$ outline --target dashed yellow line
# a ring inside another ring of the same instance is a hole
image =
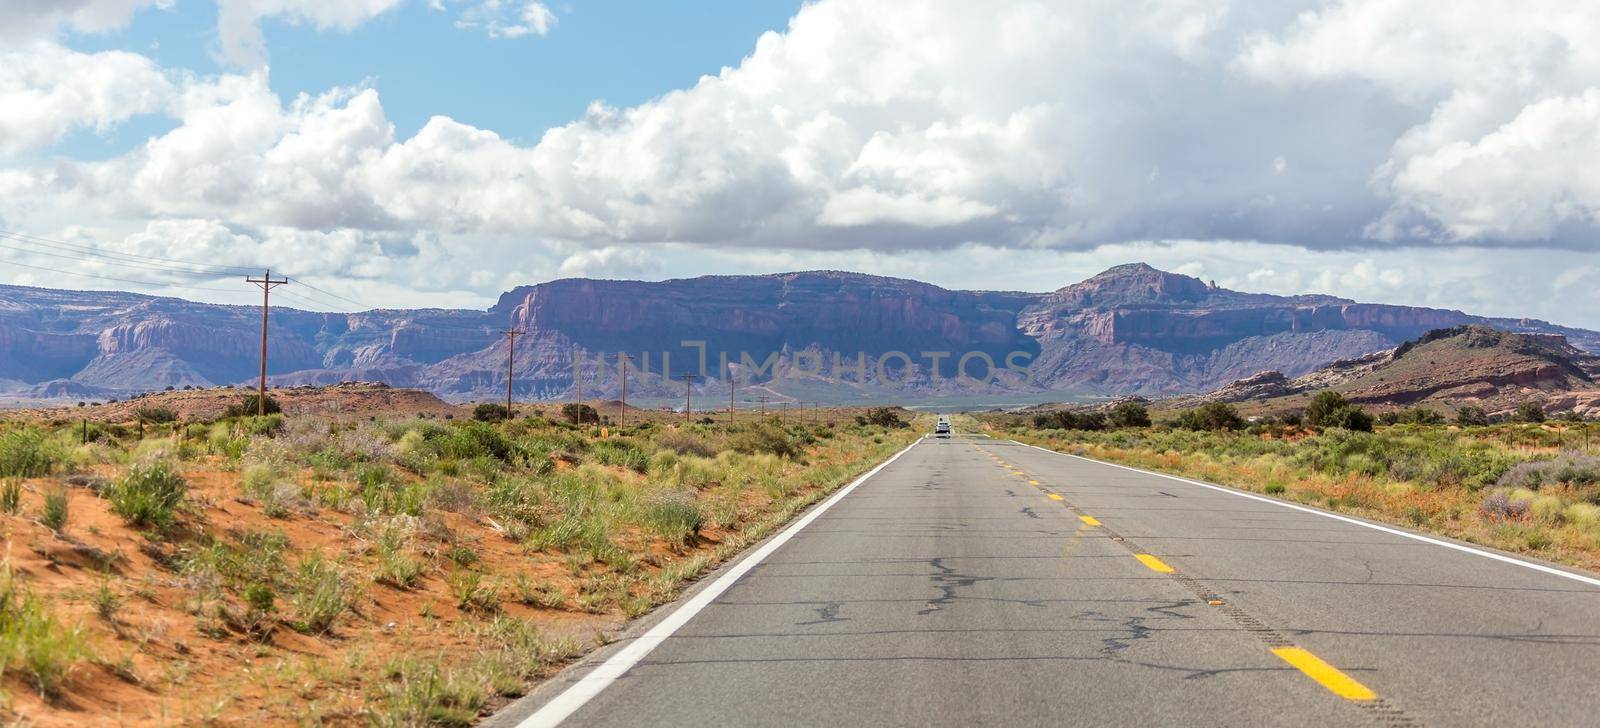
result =
[[[1060,495],[1052,493],[1047,496],[1053,500],[1059,501],[1063,499]]]
[[[1154,555],[1141,553],[1134,556],[1148,568],[1159,573],[1175,573],[1174,569],[1162,561]]]
[[[1037,480],[1029,480],[1029,484],[1037,486],[1041,483]]]
[[[1091,526],[1098,526],[1102,524],[1094,517],[1087,515],[1080,515],[1079,518],[1084,523]]]
[[[1345,699],[1355,701],[1368,701],[1376,699],[1376,694],[1372,690],[1303,648],[1295,647],[1273,648],[1273,653],[1283,660],[1320,684],[1329,691]]]

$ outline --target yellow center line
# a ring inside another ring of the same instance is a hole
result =
[[[1296,647],[1272,648],[1274,654],[1320,684],[1329,691],[1345,699],[1356,701],[1368,701],[1376,699],[1376,694],[1372,690],[1303,648]]]
[[[1053,500],[1059,501],[1063,499],[1060,495],[1052,493],[1047,496]]]
[[[1098,526],[1102,524],[1094,517],[1087,515],[1080,515],[1079,518],[1084,523],[1091,526]]]
[[[1032,485],[1036,485],[1034,486],[1040,485],[1040,482],[1036,480],[1029,480],[1029,484]]]
[[[1151,570],[1161,573],[1175,573],[1174,569],[1152,554],[1134,554],[1138,560]]]

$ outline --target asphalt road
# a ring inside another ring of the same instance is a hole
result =
[[[495,725],[638,726],[970,725],[1547,725],[1600,725],[1600,585],[1207,487],[986,438],[924,439],[789,534],[700,584],[700,589],[493,719]]]

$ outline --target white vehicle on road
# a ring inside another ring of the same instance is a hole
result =
[[[948,417],[944,416],[939,416],[934,432],[936,437],[949,437],[951,433],[950,423]]]

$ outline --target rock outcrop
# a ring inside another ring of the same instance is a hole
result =
[[[1513,333],[1478,323],[1432,330],[1393,349],[1351,360],[1339,361],[1294,379],[1275,371],[1259,373],[1204,394],[1173,400],[1172,406],[1190,406],[1204,401],[1255,402],[1290,407],[1302,404],[1303,396],[1322,390],[1336,390],[1353,402],[1377,406],[1404,406],[1422,404],[1453,406],[1472,403],[1493,412],[1508,410],[1525,401],[1545,402],[1551,410],[1587,406],[1600,397],[1594,390],[1600,373],[1600,358],[1573,346],[1561,335]]]

